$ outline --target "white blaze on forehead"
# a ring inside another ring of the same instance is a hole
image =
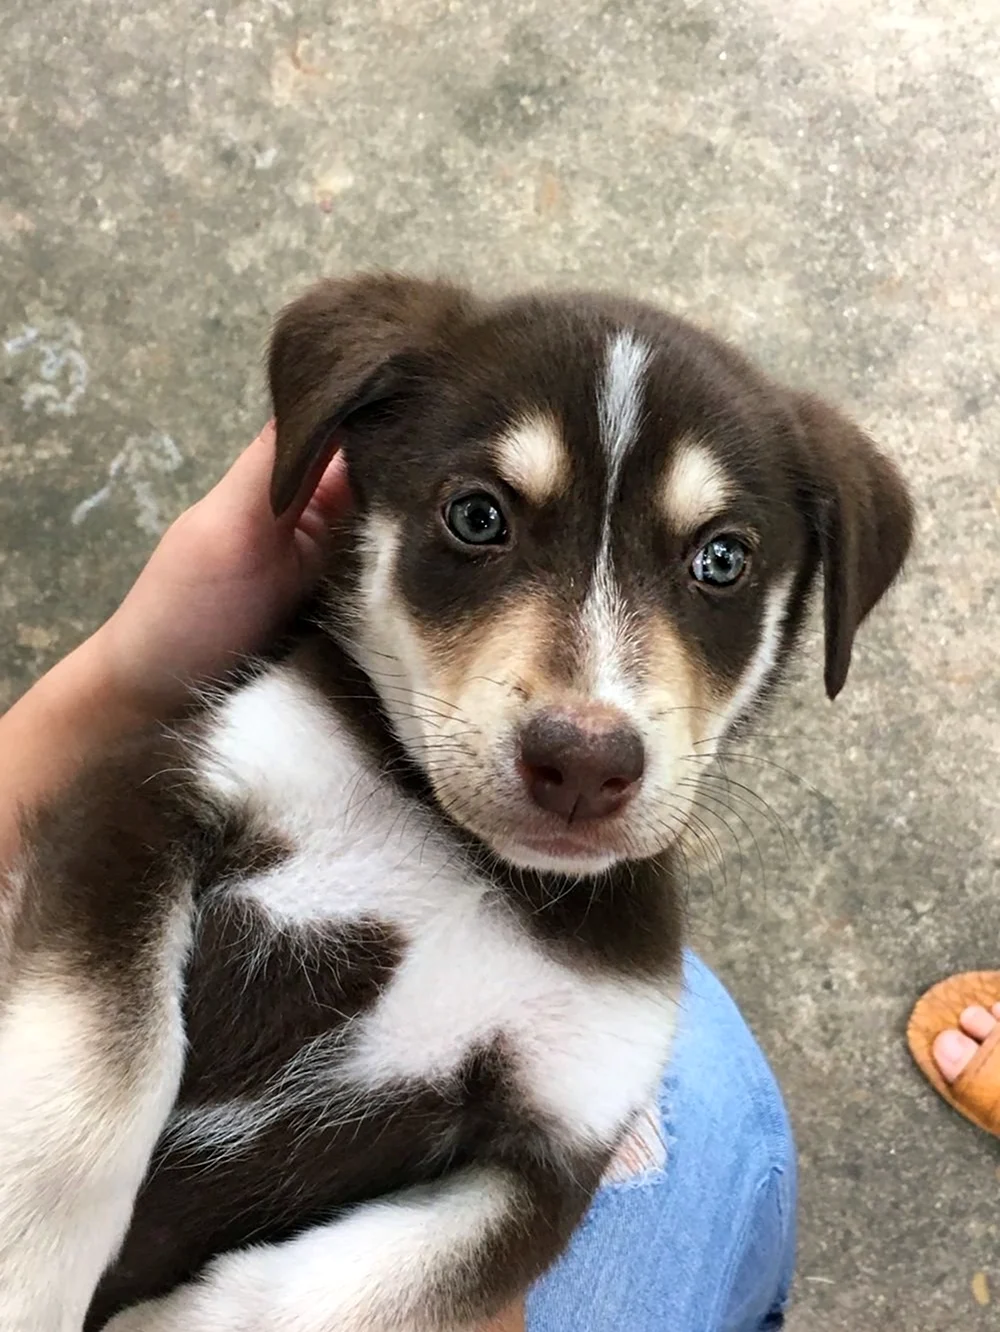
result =
[[[518,421],[500,436],[493,446],[494,461],[502,477],[514,488],[535,504],[543,504],[558,495],[568,484],[570,473],[570,458],[562,435],[554,419],[546,415],[534,415]]]
[[[651,347],[631,330],[619,330],[609,340],[603,380],[598,393],[598,410],[601,441],[608,460],[607,509],[613,503],[623,463],[635,440],[643,406],[644,375],[651,358]]]
[[[665,516],[676,531],[691,532],[717,515],[730,501],[735,490],[733,482],[722,465],[705,444],[696,440],[681,440],[667,471],[662,496]]]
[[[625,668],[630,651],[631,624],[617,585],[611,558],[611,518],[624,462],[636,439],[643,409],[645,372],[652,356],[651,348],[633,330],[619,330],[609,340],[603,378],[598,390],[598,415],[601,441],[607,460],[607,485],[599,546],[597,551],[592,585],[583,612],[583,627],[586,682],[596,698],[608,699],[627,709],[630,699]]]

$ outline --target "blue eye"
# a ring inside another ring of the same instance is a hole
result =
[[[449,529],[458,540],[470,545],[501,545],[506,543],[508,536],[507,524],[503,513],[494,497],[485,492],[476,492],[453,500],[444,509],[444,519]]]
[[[697,552],[691,565],[691,573],[696,581],[712,588],[723,588],[733,586],[743,575],[749,566],[750,552],[745,543],[735,536],[724,534],[711,540]]]

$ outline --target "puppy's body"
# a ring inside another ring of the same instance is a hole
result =
[[[346,729],[311,673],[293,661],[264,671],[207,718],[194,766],[194,783],[209,809],[242,840],[238,865],[191,900],[193,946],[187,973],[186,1032],[191,1047],[176,1106],[169,1117],[122,1254],[104,1282],[91,1317],[95,1327],[120,1306],[165,1293],[199,1271],[209,1257],[262,1237],[283,1238],[345,1205],[523,1151],[552,1156],[552,1168],[575,1174],[581,1206],[630,1117],[650,1099],[666,1059],[671,1031],[678,937],[661,881],[649,885],[659,964],[637,977],[616,966],[587,967],[579,938],[556,945],[536,916],[540,906],[517,884],[475,872],[448,827],[424,802],[381,774],[364,739]],[[443,1259],[430,1221],[411,1257],[430,1268]],[[470,1214],[468,1240],[479,1241],[491,1217]]]
[[[831,409],[776,389],[727,348],[650,308],[596,298],[538,299],[486,307],[448,286],[374,279],[321,287],[290,310],[277,332],[271,366],[279,436],[274,503],[288,505],[334,434],[344,445],[358,502],[308,629],[288,652],[203,708],[172,738],[141,741],[41,817],[16,878],[0,1056],[21,1075],[0,1091],[0,1270],[0,1325],[26,1332],[102,1327],[112,1314],[115,1332],[345,1332],[363,1329],[456,1332],[497,1311],[560,1252],[622,1137],[654,1091],[669,1053],[680,950],[671,850],[692,811],[704,765],[762,698],[791,647],[818,561],[824,562],[828,691],[843,685],[855,628],[897,572],[909,541],[909,504],[893,468]],[[66,1278],[53,1289],[54,1254]]]

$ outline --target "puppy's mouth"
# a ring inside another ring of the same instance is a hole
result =
[[[640,847],[629,817],[623,813],[599,819],[571,822],[539,811],[525,802],[514,800],[508,804],[500,800],[490,808],[477,810],[473,817],[466,808],[457,819],[503,860],[520,869],[579,876],[598,874],[625,860],[645,859],[657,849]],[[452,817],[459,813],[452,808]]]
[[[520,868],[570,874],[589,874],[600,873],[626,857],[616,839],[612,840],[606,835],[583,834],[563,829],[547,833],[525,831],[517,837],[504,839],[503,845],[496,848],[505,859]]]

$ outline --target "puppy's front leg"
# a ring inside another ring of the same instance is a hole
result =
[[[498,1165],[473,1166],[435,1184],[412,1189],[386,1200],[363,1205],[286,1243],[230,1253],[215,1261],[200,1279],[162,1299],[134,1307],[113,1318],[103,1332],[462,1332],[479,1326],[516,1298],[560,1254],[591,1195],[580,1174],[597,1183],[589,1162],[574,1171],[533,1170],[529,1172]]]
[[[130,958],[125,947],[119,970],[104,970],[79,937],[55,938],[9,955],[0,1016],[0,1327],[5,1332],[79,1332],[96,1284],[122,1242],[154,1145],[177,1093],[183,1059],[181,979],[187,922],[185,909],[176,901],[157,929],[132,942],[141,956]],[[107,910],[114,913],[114,894],[108,891]]]

